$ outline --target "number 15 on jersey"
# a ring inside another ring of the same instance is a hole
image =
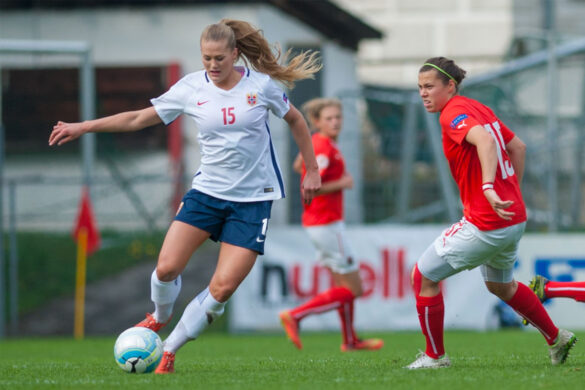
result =
[[[223,124],[226,125],[230,125],[234,124],[236,119],[235,116],[234,111],[234,107],[225,107],[221,109],[221,110],[223,114]]]

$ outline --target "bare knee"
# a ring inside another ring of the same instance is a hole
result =
[[[425,297],[433,297],[441,293],[440,287],[438,282],[436,282],[423,276],[422,279],[421,288],[419,294],[420,296]]]
[[[363,295],[363,289],[361,283],[359,285],[355,286],[351,286],[350,289],[352,292],[355,298],[357,298]]]
[[[167,282],[175,280],[180,274],[180,273],[173,269],[163,266],[157,266],[156,271],[157,276],[158,280],[162,281],[163,282]]]
[[[510,300],[515,294],[517,290],[517,283],[518,282],[514,281],[507,283],[490,282],[486,281],[485,283],[488,291],[496,296],[506,302]]]
[[[419,271],[417,266],[412,268],[411,277],[411,282],[415,295],[415,296],[428,297],[432,297],[437,295],[441,293],[439,283],[427,278]]]
[[[343,286],[351,291],[355,298],[359,297],[363,295],[363,288],[361,279],[359,271],[354,271],[342,274],[334,272],[333,273],[334,282],[336,286]]]
[[[171,259],[165,257],[161,254],[158,261],[157,265],[156,270],[157,277],[160,281],[167,282],[174,280],[180,275],[182,270],[175,266]]]
[[[212,296],[219,302],[226,302],[233,294],[237,288],[237,285],[230,283],[226,281],[221,281],[214,278],[210,283],[209,290]]]

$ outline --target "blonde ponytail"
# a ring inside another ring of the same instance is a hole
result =
[[[280,81],[288,87],[292,89],[296,80],[314,78],[314,74],[320,70],[323,66],[319,63],[318,52],[308,51],[291,58],[285,66],[278,63],[281,58],[281,51],[278,45],[274,46],[277,55],[274,54],[270,45],[263,36],[261,30],[257,29],[247,22],[238,20],[223,19],[218,23],[207,27],[202,34],[201,40],[208,40],[217,41],[226,39],[229,49],[237,48],[240,57],[255,70],[266,74],[275,79]],[[284,63],[292,53],[289,49],[282,58]]]

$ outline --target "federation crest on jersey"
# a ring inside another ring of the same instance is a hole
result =
[[[287,103],[288,103],[288,98],[286,94],[286,92],[285,94],[284,92],[282,97],[284,102]]]
[[[257,97],[257,94],[251,92],[247,94],[247,103],[251,106],[257,105],[256,104],[258,100]]]

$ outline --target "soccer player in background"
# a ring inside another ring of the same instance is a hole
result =
[[[370,350],[380,349],[383,345],[383,339],[370,339],[362,340],[358,338],[353,326],[354,310],[354,300],[363,293],[359,267],[346,236],[343,218],[343,191],[353,187],[353,177],[346,171],[343,157],[336,143],[342,128],[342,103],[336,99],[316,98],[304,104],[303,109],[312,127],[317,130],[311,137],[322,182],[322,186],[310,204],[305,203],[302,218],[302,224],[317,252],[319,262],[331,271],[334,283],[333,287],[319,294],[300,306],[280,313],[281,322],[288,337],[299,350],[303,347],[299,335],[299,324],[303,318],[313,314],[318,314],[337,309],[340,318],[342,338],[341,351]],[[303,180],[308,171],[300,153],[293,164],[293,169],[300,173]]]
[[[442,57],[435,57],[427,60],[419,70],[418,81],[419,94],[427,111],[432,113],[439,112],[444,151],[452,174],[458,186],[463,207],[463,219],[444,231],[425,251],[413,269],[412,280],[421,328],[426,340],[426,350],[418,355],[415,361],[405,368],[412,369],[449,367],[451,363],[445,352],[443,341],[444,304],[439,282],[456,273],[479,266],[488,290],[504,301],[541,332],[549,346],[549,353],[553,365],[564,363],[576,340],[574,333],[556,327],[538,298],[529,287],[514,280],[513,268],[517,255],[518,243],[525,229],[526,211],[520,188],[525,162],[525,144],[497,118],[490,108],[475,100],[457,94],[466,72],[449,59]]]
[[[151,277],[151,297],[156,309],[137,325],[157,331],[168,323],[181,287],[181,274],[192,255],[208,237],[221,243],[217,266],[208,287],[188,304],[179,322],[164,342],[163,358],[154,372],[161,374],[174,372],[175,352],[188,341],[196,339],[205,328],[223,313],[227,301],[250,271],[258,255],[263,253],[272,201],[284,197],[283,182],[272,144],[268,121],[269,110],[287,122],[307,166],[307,172],[301,188],[304,202],[310,203],[321,182],[307,125],[302,115],[288,100],[282,88],[274,81],[279,81],[290,87],[298,80],[312,77],[322,66],[316,62],[316,53],[303,53],[291,59],[287,65],[280,65],[269,44],[258,29],[243,21],[225,19],[206,27],[200,39],[203,70],[186,75],[162,96],[151,100],[152,107],[79,123],[57,122],[49,138],[49,145],[59,145],[71,141],[88,132],[121,132],[136,131],[162,122],[168,124],[184,113],[197,122],[202,163],[193,178],[192,188],[185,196],[163,242],[156,268]],[[253,69],[233,65],[239,58]]]
[[[581,281],[575,282],[565,282],[551,281],[541,275],[537,275],[532,278],[529,284],[530,287],[542,302],[552,298],[571,298],[579,302],[585,302],[585,282]]]

